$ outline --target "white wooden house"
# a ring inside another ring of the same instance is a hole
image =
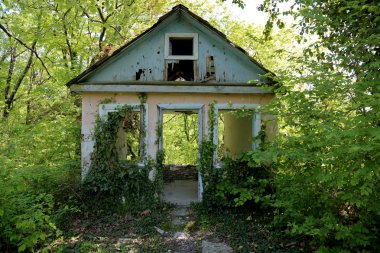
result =
[[[156,129],[158,124],[162,124],[163,114],[168,111],[191,111],[198,114],[198,144],[208,132],[208,115],[209,105],[215,101],[216,117],[221,110],[232,110],[242,108],[258,108],[262,105],[269,103],[274,96],[273,91],[255,85],[260,82],[273,83],[262,75],[270,72],[251,57],[242,49],[227,39],[225,35],[213,27],[209,23],[193,13],[183,5],[178,5],[159,19],[157,23],[137,37],[112,53],[109,57],[104,58],[73,79],[67,84],[73,92],[80,93],[82,98],[82,148],[81,152],[82,166],[82,177],[86,176],[90,168],[91,160],[94,145],[93,134],[95,120],[98,114],[104,117],[109,113],[124,105],[139,106],[139,94],[144,93],[148,97],[145,103],[144,115],[140,115],[140,119],[145,121],[146,133],[145,138],[139,141],[144,143],[147,151],[146,156],[155,158],[157,151],[162,148],[162,137],[156,144],[157,134]],[[256,148],[257,144],[250,139],[259,133],[264,116],[257,112],[249,122],[230,120],[228,128],[234,130],[229,132],[229,149],[241,152]],[[214,135],[214,140],[217,145],[218,128],[216,123]],[[198,194],[201,199],[202,187],[200,178]],[[107,99],[114,102],[102,104]],[[217,157],[214,162],[218,164]]]

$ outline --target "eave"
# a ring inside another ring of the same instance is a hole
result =
[[[121,92],[152,93],[192,93],[237,94],[274,94],[273,89],[270,89],[258,86],[254,84],[240,83],[212,83],[190,82],[181,82],[159,81],[129,81],[125,82],[99,83],[87,83],[75,84],[70,87],[72,91],[77,93],[92,92],[104,92],[117,93]]]

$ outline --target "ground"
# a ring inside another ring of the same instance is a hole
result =
[[[44,252],[160,252],[184,253],[202,252],[202,242],[223,243],[227,244],[233,248],[234,252],[308,252],[303,241],[299,237],[297,240],[271,230],[262,214],[256,217],[254,213],[237,213],[227,210],[216,212],[195,206],[189,207],[161,205],[140,211],[130,212],[103,213],[87,215],[78,214],[61,228],[63,236],[44,249]]]

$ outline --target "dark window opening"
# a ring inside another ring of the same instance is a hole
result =
[[[175,61],[172,61],[168,63],[167,64],[167,81],[194,81],[194,61],[192,60],[179,60]]]
[[[170,55],[185,56],[193,55],[193,38],[178,38],[172,37],[170,38],[169,39]]]

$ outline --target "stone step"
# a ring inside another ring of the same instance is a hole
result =
[[[206,241],[202,241],[202,253],[232,253],[233,251],[231,247],[224,243],[214,243]]]

